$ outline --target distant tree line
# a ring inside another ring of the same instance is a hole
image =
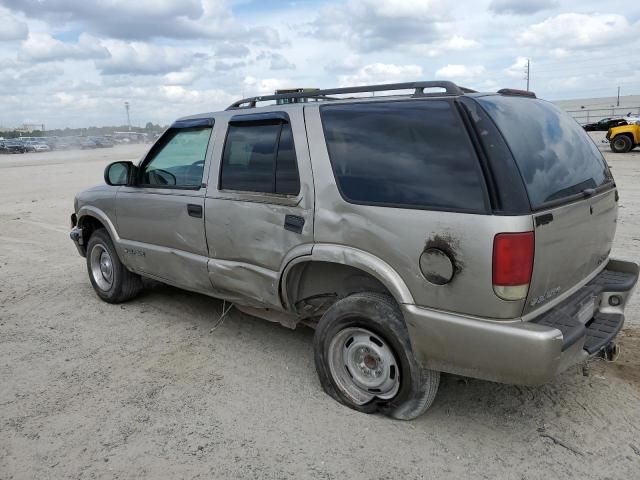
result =
[[[21,136],[40,137],[44,136],[48,137],[53,136],[100,136],[112,134],[114,132],[125,132],[129,130],[128,125],[115,126],[97,127],[93,126],[84,128],[74,128],[54,129],[43,131],[39,130],[35,130],[29,133],[13,131],[0,131],[0,137],[9,138],[16,138]],[[168,127],[149,122],[143,127],[131,127],[131,132],[155,134],[153,133],[160,133]]]

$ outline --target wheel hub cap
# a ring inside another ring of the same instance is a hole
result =
[[[100,259],[100,269],[103,276],[105,280],[110,281],[112,274],[112,268],[111,259],[108,253],[102,252]]]
[[[389,399],[396,395],[400,386],[399,370],[395,355],[389,344],[378,335],[366,329],[358,327],[351,327],[343,330],[336,335],[330,344],[328,353],[329,367],[334,380],[343,393],[347,395],[354,403],[362,405],[370,401],[374,398]]]
[[[90,253],[89,259],[90,273],[97,287],[104,291],[108,291],[111,287],[113,283],[113,263],[112,258],[103,244],[95,244]]]

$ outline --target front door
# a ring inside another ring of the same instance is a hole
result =
[[[279,295],[279,277],[288,261],[300,255],[310,254],[313,241],[313,214],[314,196],[312,175],[302,109],[296,108],[278,112],[239,114],[229,113],[226,124],[220,118],[221,139],[226,132],[225,145],[216,145],[214,155],[219,165],[212,164],[207,192],[205,225],[210,257],[209,272],[216,296],[247,305],[277,308],[281,307]]]
[[[123,187],[117,192],[116,217],[122,248],[122,256],[128,266],[138,272],[181,287],[210,294],[211,286],[207,272],[207,247],[204,228],[204,201],[206,189],[203,179],[208,168],[208,154],[212,129],[212,120],[205,119],[200,121],[177,122],[158,140],[140,166],[133,186]]]

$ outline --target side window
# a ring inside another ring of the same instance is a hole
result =
[[[220,189],[279,194],[298,195],[300,188],[299,178],[291,125],[287,123],[247,123],[230,123],[222,159],[222,166],[220,180]]]
[[[145,164],[141,173],[141,185],[146,186],[189,188],[197,188],[201,185],[207,148],[211,134],[212,128],[209,126],[205,127],[175,128],[166,132],[159,144],[154,146],[155,152],[151,153],[151,160]]]
[[[321,115],[326,142],[335,177],[341,193],[345,200],[356,203],[446,210],[450,209],[484,213],[487,209],[484,181],[480,165],[465,128],[452,103],[446,100],[412,100],[402,101],[333,105],[321,106]]]

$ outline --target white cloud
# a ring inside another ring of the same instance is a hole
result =
[[[296,68],[295,64],[289,61],[286,57],[281,54],[277,53],[273,53],[270,58],[270,70],[291,70]]]
[[[69,59],[81,60],[84,59],[107,58],[111,55],[108,50],[100,44],[99,40],[90,35],[84,34],[80,35],[77,43],[70,43],[62,42],[45,33],[31,33],[27,39],[22,43],[21,55],[28,60],[37,61],[57,61]]]
[[[339,75],[339,82],[340,86],[354,86],[372,84],[393,83],[417,81],[422,79],[423,72],[421,67],[417,65],[401,65],[377,63],[363,66],[354,75]]]
[[[164,86],[160,87],[160,98],[172,102],[176,102],[184,104],[198,105],[203,103],[226,104],[232,103],[235,99],[235,97],[221,90],[216,89],[200,90],[188,89],[182,86],[174,85],[169,86]]]
[[[95,61],[97,68],[104,74],[110,75],[115,74],[150,75],[164,74],[172,72],[181,71],[188,63],[193,54],[190,50],[182,48],[155,45],[143,42],[127,42],[119,40],[104,40],[103,43],[110,53],[110,58]]]
[[[463,36],[455,35],[445,40],[429,44],[419,44],[414,47],[414,51],[418,54],[422,55],[426,55],[431,57],[454,51],[459,51],[472,49],[480,47],[481,45],[478,41],[466,38]]]
[[[605,9],[601,0],[489,0],[482,2],[471,0],[318,0],[301,2],[246,0],[113,0],[0,0],[0,43],[0,62],[0,121],[12,126],[27,117],[54,126],[121,124],[124,120],[123,101],[132,102],[132,120],[166,124],[179,116],[224,108],[242,95],[269,94],[279,88],[315,86],[322,87],[413,81],[433,78],[450,79],[478,90],[493,90],[508,86],[523,88],[524,56],[532,58],[532,88],[543,98],[605,95],[620,83],[626,95],[640,93],[640,71],[631,56],[612,55],[611,45],[624,43],[626,53],[640,49],[640,3],[628,1],[623,9]]]
[[[259,79],[252,76],[246,76],[243,82],[245,92],[245,96],[273,94],[278,89],[288,88],[292,87],[290,81],[285,79],[269,78]]]
[[[0,12],[0,41],[13,41],[26,39],[28,35],[28,28],[27,24],[19,20],[12,15],[6,14]]]
[[[331,5],[321,9],[316,20],[311,24],[313,34],[318,37],[329,39],[342,39],[358,51],[369,52],[395,48],[399,46],[421,42],[431,43],[441,38],[444,29],[442,23],[449,19],[450,11],[445,1],[441,0],[350,0],[344,5]]]
[[[77,110],[82,110],[88,108],[95,108],[98,104],[98,100],[89,96],[88,94],[73,95],[66,92],[57,92],[54,96],[57,102],[57,106],[60,107]]]
[[[508,77],[515,78],[524,78],[526,68],[527,64],[527,58],[523,57],[517,57],[515,61],[511,66],[504,70],[504,72]]]
[[[435,76],[438,78],[453,79],[468,80],[475,79],[485,74],[486,70],[484,66],[480,65],[468,66],[461,64],[449,64],[435,71]]]
[[[564,13],[548,18],[542,22],[532,25],[519,35],[518,40],[519,44],[541,47],[546,49],[555,48],[589,48],[605,46],[635,35],[640,35],[640,21],[631,26],[625,16],[618,14],[601,14]]]
[[[558,4],[558,0],[492,0],[489,6],[489,10],[499,14],[525,15],[529,15],[556,7]]]
[[[2,0],[2,4],[13,10],[22,12],[28,17],[40,19],[60,25],[81,23],[90,26],[93,32],[113,38],[136,40],[146,40],[156,38],[190,39],[199,38],[209,38],[250,42],[256,42],[273,46],[279,45],[281,40],[277,31],[266,25],[249,28],[235,19],[225,0],[103,0],[99,1],[69,0],[44,1],[40,0]]]
[[[194,72],[188,71],[184,71],[182,72],[170,72],[164,76],[164,80],[167,85],[177,85],[184,86],[192,84],[196,76]]]

